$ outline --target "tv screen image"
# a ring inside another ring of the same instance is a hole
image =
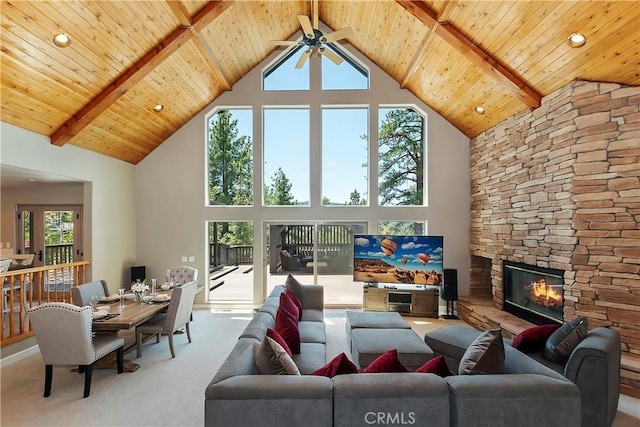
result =
[[[423,236],[419,235],[393,236],[355,234],[354,239],[353,281],[373,283],[385,283],[437,285],[442,284],[443,270],[443,236]]]

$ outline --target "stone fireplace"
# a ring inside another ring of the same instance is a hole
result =
[[[544,97],[539,108],[507,119],[471,141],[471,259],[469,295],[475,297],[485,294],[494,307],[502,310],[505,304],[504,265],[511,263],[525,264],[546,269],[562,271],[562,320],[567,321],[581,315],[588,318],[590,328],[602,326],[617,330],[621,336],[623,356],[638,358],[640,354],[640,254],[640,173],[637,166],[640,162],[640,89],[617,84],[576,81]],[[626,374],[623,367],[622,387],[640,391],[640,381],[635,373]]]

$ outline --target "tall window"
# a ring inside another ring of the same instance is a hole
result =
[[[310,128],[309,108],[292,108],[272,109],[266,108],[264,112],[263,128],[264,148],[264,205],[269,206],[296,205],[308,205],[310,194],[309,140]]]
[[[252,109],[233,109],[219,111],[208,120],[208,164],[209,204],[214,205],[251,205],[253,198],[253,167],[252,163],[253,153],[251,133],[252,125]]]
[[[384,108],[379,111],[378,149],[379,159],[378,169],[379,177],[379,206],[424,206],[425,149],[424,140],[424,117],[413,109],[403,108]]]
[[[369,85],[368,76],[368,72],[358,64],[339,48],[330,45],[326,48],[330,49],[344,59],[344,62],[339,65],[335,64],[322,55],[322,90],[367,90]]]
[[[331,205],[353,205],[357,206],[368,205],[367,184],[367,152],[368,140],[367,136],[368,120],[368,108],[323,108],[322,113],[322,205],[326,206]]]
[[[306,61],[303,67],[299,69],[295,68],[297,61],[304,51],[301,46],[296,46],[288,51],[281,59],[263,73],[263,88],[265,91],[284,90],[309,90],[310,86],[309,67],[310,61]]]
[[[387,235],[424,235],[426,230],[424,221],[380,221],[378,224],[378,234]]]

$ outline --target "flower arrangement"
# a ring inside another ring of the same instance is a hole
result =
[[[144,296],[149,289],[149,287],[146,279],[142,280],[138,279],[136,281],[131,284],[131,289],[134,294],[134,297],[136,301],[141,301],[143,296]]]

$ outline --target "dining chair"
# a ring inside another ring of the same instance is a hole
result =
[[[12,262],[12,260],[10,259],[0,259],[0,273],[8,271],[9,268]]]
[[[198,276],[198,271],[196,268],[189,266],[177,266],[166,271],[166,278],[165,276],[167,282],[173,282],[182,285],[189,282],[197,280]]]
[[[99,299],[109,295],[109,291],[107,283],[103,280],[99,280],[79,285],[71,288],[72,300],[75,305],[82,306],[90,305],[90,299],[95,296]]]
[[[170,302],[166,313],[159,313],[149,320],[136,328],[137,357],[142,357],[142,346],[144,334],[156,335],[156,343],[160,342],[160,335],[167,335],[172,358],[175,358],[175,354],[173,341],[174,333],[183,326],[185,326],[188,342],[191,343],[191,339],[189,326],[197,285],[197,281],[191,281],[180,287],[175,288],[172,293]]]
[[[45,374],[44,397],[48,397],[51,392],[53,369],[53,365],[64,365],[79,366],[79,373],[85,373],[84,388],[84,398],[89,397],[90,391],[93,363],[116,350],[117,370],[118,374],[123,373],[123,353],[124,339],[113,335],[105,335],[93,336],[92,331],[93,311],[91,307],[79,307],[68,303],[56,302],[42,304],[28,310],[29,319],[33,327],[37,342],[45,364]]]

